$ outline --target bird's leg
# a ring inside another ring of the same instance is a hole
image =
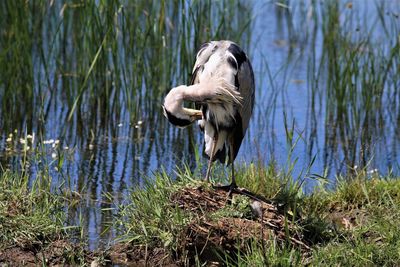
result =
[[[230,192],[233,188],[237,188],[236,179],[235,180],[234,163],[234,153],[232,141],[230,143],[230,152],[231,166],[232,174],[230,188]]]
[[[229,192],[228,195],[229,199],[235,191],[236,194],[238,192],[237,187],[235,176],[234,165],[234,159],[233,141],[231,138],[230,143],[230,149],[229,153],[230,153],[231,166],[232,164],[231,169],[232,175],[231,182],[229,185],[219,186],[212,186],[216,189],[227,191]]]
[[[214,156],[215,150],[217,143],[218,138],[218,134],[216,133],[213,138],[212,144],[211,155],[209,159],[207,171],[205,179],[206,182],[209,182],[209,178],[212,164]]]

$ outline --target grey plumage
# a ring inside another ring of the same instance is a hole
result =
[[[204,151],[210,159],[207,171],[206,180],[210,177],[211,162],[217,159],[224,163],[228,153],[228,163],[232,163],[232,186],[236,186],[234,174],[233,162],[236,157],[248,127],[254,104],[254,93],[255,89],[254,76],[251,64],[247,56],[238,45],[230,41],[212,41],[202,45],[197,53],[196,60],[192,74],[191,86],[174,87],[166,97],[164,104],[164,112],[171,123],[184,127],[197,120],[205,135],[205,147]],[[182,105],[184,100],[195,102],[200,110],[184,109]]]

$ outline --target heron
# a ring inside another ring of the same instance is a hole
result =
[[[226,40],[220,41],[211,41],[203,44],[198,51],[192,73],[191,85],[181,85],[171,89],[165,98],[163,106],[164,114],[172,125],[184,128],[197,121],[200,128],[204,133],[204,154],[209,157],[205,181],[209,182],[212,165],[217,159],[222,163],[231,164],[231,182],[228,188],[232,189],[237,187],[235,178],[234,161],[237,155],[243,139],[246,133],[253,110],[255,88],[254,75],[250,61],[246,54],[236,43]],[[184,102],[194,102],[199,109],[195,109],[184,107]]]

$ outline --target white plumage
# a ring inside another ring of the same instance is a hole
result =
[[[209,163],[205,180],[209,180],[212,162],[218,159],[224,163],[228,154],[228,163],[232,163],[232,180],[231,187],[236,187],[233,162],[237,154],[247,129],[254,105],[254,76],[251,64],[247,56],[238,45],[230,41],[212,41],[202,45],[197,54],[195,64],[193,68],[191,86],[179,86],[172,89],[166,97],[163,106],[165,115],[170,122],[179,127],[185,127],[199,119],[199,126],[204,132],[205,147],[204,152],[209,158]],[[183,101],[191,101],[196,103],[200,106],[200,110],[183,108]]]

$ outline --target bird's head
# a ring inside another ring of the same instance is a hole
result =
[[[169,122],[178,127],[183,128],[188,126],[193,123],[194,119],[190,116],[186,114],[182,113],[173,113],[169,111],[165,105],[161,106],[163,107],[164,115],[169,121]]]
[[[174,88],[168,93],[164,100],[164,104],[162,105],[163,109],[164,116],[169,120],[169,122],[178,127],[184,128],[190,125],[196,120],[201,119],[202,115],[201,111],[187,108],[183,108],[183,90],[188,87],[183,85]]]

